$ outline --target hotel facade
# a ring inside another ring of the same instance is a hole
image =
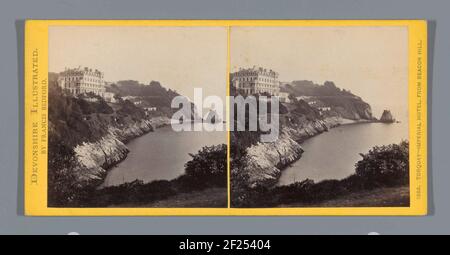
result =
[[[279,74],[272,70],[254,66],[255,67],[244,69],[238,69],[240,70],[231,74],[231,80],[233,85],[239,93],[246,95],[267,93],[273,96],[279,96],[280,88],[280,83],[278,79]]]
[[[65,69],[64,71],[59,73],[58,81],[58,85],[63,89],[73,95],[76,96],[81,94],[92,93],[101,97],[110,102],[114,100],[114,94],[106,91],[104,76],[103,72],[96,69],[92,69],[85,67],[83,68],[79,67],[77,68],[73,68]]]

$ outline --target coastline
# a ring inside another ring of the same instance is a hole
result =
[[[246,159],[248,163],[244,170],[249,174],[248,187],[255,187],[260,186],[271,187],[275,186],[279,179],[283,170],[289,167],[291,164],[300,160],[304,150],[301,145],[304,141],[328,131],[329,129],[340,126],[353,125],[371,123],[378,123],[378,120],[365,120],[367,119],[353,120],[347,119],[340,117],[330,117],[319,120],[311,121],[300,127],[293,126],[287,127],[281,132],[280,137],[275,143],[258,143],[248,148]]]
[[[125,145],[132,140],[154,131],[154,130],[165,126],[170,125],[170,119],[166,117],[155,117],[157,118],[144,119],[121,128],[113,127],[109,127],[106,135],[96,142],[85,142],[79,145],[74,148],[75,154],[80,166],[77,170],[80,180],[87,183],[88,185],[94,182],[93,186],[100,186],[106,177],[108,171],[116,165],[126,159],[130,149]]]
[[[372,120],[361,119],[359,120],[353,120],[344,118],[340,118],[340,122],[339,124],[330,126],[327,130],[323,131],[323,132],[317,133],[301,141],[297,142],[301,145],[306,141],[312,138],[320,135],[324,133],[329,131],[329,129],[330,129],[342,126],[348,126],[364,124],[377,123],[385,123],[376,119]],[[282,171],[286,169],[292,164],[300,160],[301,158],[301,154],[296,160],[291,162],[280,169]],[[302,152],[305,152],[304,148]]]
[[[372,150],[393,144],[398,144],[408,139],[404,132],[408,129],[405,125],[396,123],[388,124],[377,121],[364,121],[349,121],[338,127],[331,129],[327,132],[312,138],[305,140],[301,145],[305,151],[301,158],[297,161],[292,163],[289,167],[283,170],[276,186],[286,186],[298,182],[309,180],[317,183],[326,180],[341,180],[355,173],[356,169],[356,164],[360,163],[364,158],[362,155]],[[344,150],[342,148],[349,148]]]
[[[304,150],[301,145],[304,141],[338,126],[351,125],[370,123],[378,123],[378,120],[352,120],[339,117],[331,117],[310,122],[300,128],[288,127],[280,133],[280,137],[277,142],[271,143],[259,143],[247,149],[249,164],[247,171],[251,172],[250,186],[254,186],[261,185],[270,187],[276,185],[281,175],[281,172],[300,159]],[[126,144],[132,140],[154,131],[154,130],[171,124],[171,120],[166,117],[155,117],[157,118],[146,119],[136,122],[121,129],[114,127],[109,127],[108,134],[95,142],[84,143],[75,147],[74,150],[77,158],[81,166],[78,170],[80,179],[101,188],[109,170],[127,158],[129,150]]]

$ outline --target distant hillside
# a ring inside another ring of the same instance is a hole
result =
[[[334,82],[327,81],[322,85],[316,84],[311,81],[305,80],[301,80],[295,81],[289,84],[284,84],[283,87],[286,91],[297,96],[355,96],[351,92],[344,89],[342,90],[335,85]]]
[[[295,81],[282,85],[283,90],[295,97],[308,97],[304,100],[314,101],[314,105],[319,105],[323,107],[331,107],[331,113],[334,113],[344,118],[355,120],[365,119],[370,120],[374,119],[370,105],[362,100],[359,96],[353,94],[347,90],[338,88],[333,82],[327,81],[322,85],[316,84],[311,81],[304,80],[300,81]]]
[[[131,80],[123,80],[111,85],[107,87],[107,91],[112,92],[120,96],[137,96],[141,97],[147,101],[150,106],[161,107],[170,107],[171,102],[173,98],[180,95],[175,91],[168,89],[164,88],[159,82],[155,81],[150,82],[148,85],[142,84],[137,81]]]

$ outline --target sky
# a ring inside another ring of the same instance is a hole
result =
[[[262,66],[280,73],[280,81],[309,80],[321,84],[325,81],[333,81],[338,87],[350,90],[371,105],[375,117],[380,117],[383,109],[390,109],[396,118],[406,121],[407,116],[408,54],[407,27],[232,27],[230,34],[230,56],[231,72],[241,67]],[[217,95],[224,98],[226,94],[227,44],[227,32],[225,27],[156,27],[106,26],[102,27],[86,26],[55,26],[49,28],[49,71],[60,72],[69,67],[85,66],[103,71],[106,81],[135,80],[147,84],[152,80],[159,81],[164,87],[173,89],[181,94],[193,99],[194,87],[203,87],[204,96]]]
[[[372,110],[375,117],[379,118],[385,108],[391,110],[395,118],[407,121],[408,83],[408,35],[406,27],[232,27],[230,37],[231,70],[235,71],[241,67],[261,66],[279,72],[280,81],[289,82],[295,80],[311,80],[322,85],[326,81],[333,81],[339,88],[344,88],[361,97],[372,106]]]
[[[72,68],[80,66],[99,70],[103,72],[105,81],[134,80],[147,84],[152,80],[159,81],[164,87],[173,89],[183,95],[193,99],[194,87],[202,87],[204,96],[215,95],[225,98],[226,94],[227,58],[227,31],[225,27],[134,27],[126,26],[104,27],[82,26],[55,26],[49,28],[49,71],[54,72],[64,71],[65,67]]]

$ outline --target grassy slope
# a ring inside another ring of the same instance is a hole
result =
[[[296,203],[288,204],[282,204],[277,207],[388,207],[393,206],[398,207],[405,206],[409,206],[410,197],[409,194],[409,187],[405,186],[400,187],[384,188],[379,188],[374,190],[368,191],[363,191],[342,196],[338,198],[330,200],[315,204]]]
[[[227,188],[208,188],[208,189],[186,193],[181,193],[163,200],[156,201],[151,203],[142,205],[138,205],[137,207],[148,208],[220,208],[227,207]],[[118,204],[111,207],[136,207],[136,205],[130,204]]]

